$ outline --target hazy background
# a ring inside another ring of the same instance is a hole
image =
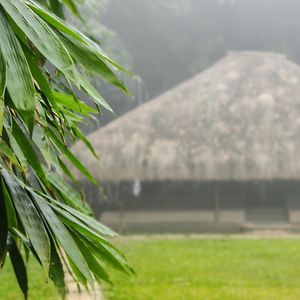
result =
[[[131,68],[141,77],[145,84],[145,89],[150,98],[154,97],[201,71],[223,57],[227,51],[236,50],[252,50],[271,51],[285,53],[293,60],[300,63],[300,2],[296,0],[166,0],[125,0],[109,0],[103,8],[102,23],[116,33],[116,39],[124,46],[122,50],[126,52],[130,60]]]
[[[147,101],[207,68],[224,56],[228,51],[251,50],[270,51],[284,53],[293,61],[300,63],[300,2],[296,0],[161,0],[88,0],[82,10],[85,20],[84,24],[77,22],[81,29],[85,28],[92,36],[101,41],[103,47],[114,59],[137,75],[135,78],[124,77],[125,82],[135,97],[127,97],[115,89],[101,82],[96,82],[99,88],[114,108],[115,116],[105,112],[101,120],[102,125],[132,109],[142,102]],[[100,126],[99,122],[87,131],[92,130]]]

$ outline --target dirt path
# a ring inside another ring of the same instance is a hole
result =
[[[83,287],[80,292],[78,289],[78,286],[74,281],[72,277],[68,274],[66,274],[66,284],[68,288],[69,293],[67,295],[66,300],[104,300],[100,287],[96,285],[93,291],[91,291],[87,292]]]

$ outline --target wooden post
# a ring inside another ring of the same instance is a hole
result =
[[[220,213],[220,197],[218,184],[217,181],[214,185],[214,218],[215,224],[217,224],[219,223]]]

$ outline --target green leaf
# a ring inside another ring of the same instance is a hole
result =
[[[79,233],[83,237],[87,238],[94,244],[97,249],[97,252],[100,256],[102,260],[108,262],[114,267],[124,272],[128,272],[129,268],[128,269],[128,264],[124,257],[119,254],[109,242],[91,229],[79,220],[74,217],[66,211],[64,211],[55,206],[51,205],[54,210],[58,212],[61,218],[64,223],[72,228]]]
[[[53,132],[50,128],[49,130],[48,128],[47,133],[49,137],[52,141],[58,150],[66,156],[78,170],[90,180],[94,183],[96,184],[97,182],[95,178],[93,176],[84,166],[71,152],[66,145],[63,144],[60,140]]]
[[[93,101],[98,105],[102,106],[108,110],[112,112],[113,112],[112,108],[110,106],[102,96],[89,82],[85,77],[81,76],[79,76],[79,80],[81,88],[89,95],[91,96]]]
[[[11,228],[15,227],[16,229],[18,226],[18,224],[15,210],[10,196],[8,192],[5,184],[3,180],[3,178],[1,178],[1,185],[3,198],[5,202],[6,211],[8,224],[8,227]]]
[[[63,181],[61,177],[57,176],[52,172],[48,172],[47,174],[47,178],[49,182],[53,185],[62,196],[65,201],[65,203],[74,208],[78,210],[87,214],[90,214],[91,212],[90,208],[88,206],[83,200],[80,194],[73,188],[67,183]]]
[[[77,245],[80,249],[84,256],[90,269],[94,275],[96,279],[100,282],[103,280],[109,283],[111,283],[108,273],[105,270],[97,260],[92,253],[87,245],[85,245],[82,238],[74,233],[72,235]]]
[[[76,179],[69,169],[62,160],[58,157],[57,156],[58,162],[59,164],[61,169],[64,173],[65,174],[75,183],[77,183],[77,180]]]
[[[21,165],[17,159],[12,149],[6,144],[4,140],[3,140],[1,141],[0,142],[0,155],[4,155],[14,164],[20,169],[22,170],[23,169]]]
[[[32,139],[34,143],[38,148],[48,166],[51,167],[51,166],[53,162],[51,155],[51,151],[50,147],[49,142],[46,135],[45,134],[44,128],[40,126],[35,126],[32,135]]]
[[[32,140],[29,139],[25,134],[16,121],[13,121],[12,133],[18,144],[24,156],[32,168],[36,173],[42,180],[46,180],[46,177],[42,167],[41,163],[37,154],[32,144]]]
[[[113,237],[117,236],[118,234],[106,226],[97,221],[93,218],[85,215],[70,207],[64,204],[59,202],[55,202],[55,204],[65,210],[69,213],[71,214],[90,228],[101,235],[103,235]]]
[[[94,177],[69,149],[69,141],[79,139],[96,155],[92,146],[78,126],[78,122],[84,122],[87,117],[93,118],[93,113],[99,113],[99,105],[112,110],[102,96],[89,82],[86,74],[96,75],[128,92],[114,72],[115,68],[122,69],[105,55],[99,45],[67,24],[56,15],[63,17],[63,5],[65,4],[77,15],[76,5],[80,0],[0,0],[0,181],[0,267],[5,258],[7,240],[14,243],[9,250],[19,283],[26,298],[28,291],[26,269],[21,254],[28,259],[29,253],[33,254],[56,285],[63,298],[66,292],[64,277],[63,263],[67,263],[67,268],[78,281],[89,287],[94,279],[110,281],[106,271],[107,263],[128,274],[130,269],[125,258],[104,236],[113,236],[115,233],[89,216],[88,206],[82,208],[82,195],[60,177],[66,175],[76,181],[71,171],[73,166],[91,181],[97,183]],[[79,99],[75,92],[78,87],[92,98],[98,110],[91,107]],[[65,164],[65,157],[69,160],[70,164]]]
[[[46,276],[48,275],[50,260],[50,244],[48,236],[43,222],[36,208],[27,193],[26,190],[21,187],[16,179],[12,176],[4,169],[2,169],[2,175],[9,193],[19,217],[30,240],[44,268]]]
[[[76,78],[77,71],[76,70],[73,61],[66,48],[58,36],[48,24],[31,10],[30,8],[26,6],[24,2],[19,0],[0,0],[3,7],[10,16],[27,37],[46,58],[63,73],[72,79]]]
[[[64,276],[64,272],[63,268],[56,246],[55,247],[53,240],[51,243],[51,257],[50,264],[49,277],[51,278],[55,285],[59,293],[64,300],[66,294],[66,290]]]
[[[124,272],[127,272],[131,270],[126,260],[119,250],[118,250],[110,243],[104,238],[97,233],[102,230],[106,230],[105,226],[88,217],[65,205],[59,202],[52,200],[53,203],[49,204],[59,215],[62,220],[67,226],[71,228],[83,237],[88,238],[91,242],[91,244],[96,245],[97,254],[103,261],[107,261],[114,267]],[[108,229],[108,232],[113,232]],[[75,217],[77,214],[78,218]],[[51,198],[48,199],[51,201]]]
[[[6,65],[6,61],[5,61],[2,53],[1,46],[0,47],[0,97],[3,101],[4,99],[4,95],[6,87],[7,79]]]
[[[58,219],[56,215],[46,201],[41,197],[35,193],[31,192],[36,204],[39,208],[51,230],[53,234],[60,244],[66,253],[84,276],[88,281],[91,281],[91,277],[88,268],[84,259],[80,251],[74,241],[72,237],[63,223]]]
[[[15,35],[2,11],[0,11],[0,23],[1,41],[0,46],[3,57],[7,65],[6,75],[7,73],[7,80],[6,82],[8,91],[15,106],[21,113],[29,127],[32,128],[33,124],[35,104],[36,104],[35,97],[35,92],[32,78],[28,64],[23,51],[18,40]]]
[[[76,278],[77,282],[81,283],[83,286],[87,288],[88,286],[88,281],[87,279],[77,266],[67,254],[68,261],[70,266],[72,270],[72,275]]]
[[[100,76],[104,79],[116,86],[120,88],[125,92],[128,93],[127,89],[123,85],[115,74],[108,66],[103,60],[103,58],[97,55],[95,51],[90,47],[76,40],[71,38],[72,37],[63,36],[62,39],[67,47],[71,56],[87,70],[92,73]]]
[[[7,248],[8,230],[8,226],[7,213],[4,196],[2,187],[1,189],[0,187],[1,196],[0,199],[0,269],[3,265],[6,257],[7,252]]]
[[[4,126],[6,127],[6,131],[8,135],[9,139],[9,142],[14,153],[17,159],[23,167],[27,166],[27,160],[23,153],[22,149],[19,145],[14,136],[11,129],[13,129],[9,126]]]
[[[75,136],[81,140],[91,152],[94,156],[94,157],[98,159],[99,158],[96,152],[95,151],[94,147],[92,145],[89,141],[81,131],[78,126],[74,126],[73,128],[72,126],[72,130]]]
[[[69,36],[84,44],[88,46],[92,52],[100,58],[101,60],[106,61],[119,70],[122,71],[131,76],[133,75],[132,73],[123,68],[115,62],[108,57],[101,48],[101,47],[88,37],[80,32],[76,29],[65,22],[52,13],[48,11],[34,1],[30,0],[31,1],[26,1],[27,5],[37,14],[47,22],[57,29],[61,33],[65,33]],[[71,0],[65,0],[65,2],[69,2]]]
[[[38,261],[40,262],[38,257],[35,252],[33,247],[29,239],[21,232],[18,229],[14,228],[10,228],[10,233],[21,241],[26,247],[26,248],[31,250],[35,256]]]
[[[4,121],[4,95],[6,87],[6,81],[7,77],[6,68],[6,63],[2,54],[1,47],[0,48],[0,137],[2,136],[2,132]]]
[[[2,134],[4,121],[4,114],[5,108],[4,101],[4,97],[1,97],[0,95],[0,139],[2,138]]]
[[[69,0],[62,0],[64,3],[70,10],[73,14],[79,17],[80,17],[80,14],[75,3],[73,2],[75,1]]]
[[[78,113],[73,113],[70,109],[62,107],[60,107],[60,110],[66,123],[67,128],[68,126],[68,131],[72,125],[73,127],[73,124],[77,124],[74,126],[78,126],[78,123],[80,123],[84,121],[84,119],[83,115],[77,114]],[[73,132],[69,132],[72,134],[73,134]]]
[[[24,33],[27,37],[46,58],[69,79],[82,88],[92,97],[95,102],[109,110],[112,111],[111,108],[100,94],[76,69],[71,56],[60,38],[46,22],[21,1],[17,0],[5,1],[7,0],[0,0],[0,2],[7,12]]]
[[[24,51],[30,70],[32,75],[36,81],[38,83],[39,87],[46,96],[51,99],[52,97],[52,91],[49,83],[47,79],[40,68],[39,67],[32,54],[28,49],[24,47]]]
[[[63,32],[84,43],[87,43],[86,38],[83,34],[78,31],[73,27],[67,24],[63,20],[44,8],[42,6],[35,2],[30,0],[31,1],[26,1],[26,4],[37,14],[47,22],[61,32]]]
[[[97,113],[97,110],[89,106],[82,101],[77,100],[79,99],[74,99],[74,97],[70,95],[65,94],[53,91],[53,98],[52,98],[56,103],[58,105],[65,107],[81,114],[84,115],[88,116],[90,112],[91,113]]]
[[[28,298],[28,281],[26,267],[23,260],[22,256],[14,240],[10,238],[10,241],[9,252],[12,265],[19,285],[23,293],[25,300],[29,299]]]
[[[130,267],[125,259],[112,249],[111,248],[109,252],[105,252],[100,249],[99,249],[98,245],[95,245],[95,243],[91,241],[86,239],[87,245],[90,250],[94,255],[99,260],[107,263],[117,270],[127,274],[134,273],[133,269],[131,268]]]
[[[102,243],[108,245],[110,245],[110,243],[96,232],[91,229],[85,224],[80,220],[75,217],[67,211],[60,208],[55,205],[51,204],[50,205],[53,209],[53,210],[57,212],[64,224],[68,225],[67,226],[77,230],[77,231],[95,241],[96,242]]]
[[[49,9],[55,13],[55,14],[61,18],[65,17],[64,16],[63,8],[62,3],[58,0],[48,0]]]

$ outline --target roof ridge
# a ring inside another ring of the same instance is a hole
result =
[[[226,54],[226,56],[269,56],[278,57],[282,58],[287,59],[287,55],[285,53],[275,52],[269,52],[261,51],[249,50],[245,51],[231,50],[233,51],[228,51]]]

